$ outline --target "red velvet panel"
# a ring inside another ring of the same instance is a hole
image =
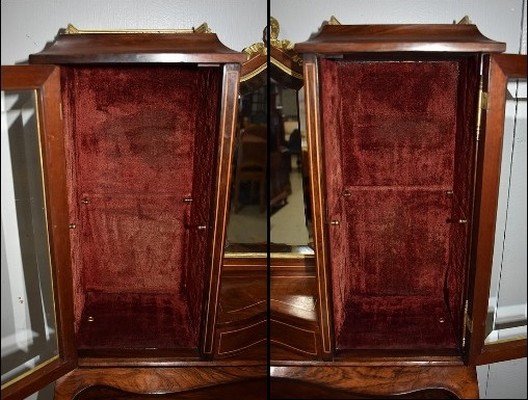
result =
[[[140,346],[143,339],[154,347],[198,347],[204,286],[211,256],[208,246],[212,222],[211,200],[214,196],[215,173],[218,153],[217,136],[222,73],[220,68],[199,68],[195,66],[171,65],[104,65],[63,67],[63,94],[68,123],[66,140],[70,186],[71,218],[79,226],[72,230],[72,254],[75,291],[75,314],[79,345],[83,347],[121,347]],[[108,318],[106,308],[112,310],[116,319],[122,322],[121,327],[104,327]],[[87,325],[84,316],[88,313],[101,323]],[[133,323],[131,309],[135,301],[138,307],[138,316]],[[205,230],[197,229],[198,225],[207,226]],[[192,197],[199,201],[187,201]],[[149,315],[159,312],[160,316]]]
[[[336,339],[337,349],[388,349],[444,349],[456,347],[454,334],[449,319],[449,314],[442,296],[420,296],[406,295],[404,296],[352,296],[347,303],[347,328],[339,331]]]
[[[78,345],[80,349],[107,349],[123,347],[130,348],[163,348],[168,349],[191,348],[197,345],[190,329],[192,322],[189,317],[187,306],[179,296],[175,296],[171,293],[165,294],[139,293],[112,293],[87,291],[86,299],[78,336]]]
[[[417,295],[443,297],[443,281],[448,258],[449,226],[446,222],[451,210],[449,197],[443,191],[409,188],[391,188],[367,188],[349,189],[351,193],[345,204],[347,219],[346,232],[349,244],[346,264],[350,270],[344,274],[355,295],[363,294],[373,296]]]
[[[465,116],[465,103],[459,101],[461,85],[460,61],[431,60],[425,61],[339,61],[322,59],[319,64],[321,88],[322,123],[325,152],[327,214],[329,219],[342,222],[329,227],[335,339],[338,349],[371,348],[401,349],[456,348],[455,331],[449,308],[459,310],[465,271],[456,270],[456,283],[448,294],[446,288],[453,241],[452,220],[455,161],[468,154],[460,135],[467,135],[467,131],[459,127]],[[456,167],[464,174],[466,165]]]
[[[126,196],[98,195],[90,194],[82,197],[89,199],[89,203],[81,206],[80,226],[82,239],[82,263],[84,267],[84,288],[88,291],[136,292],[140,289],[152,293],[164,293],[179,291],[181,282],[181,271],[185,255],[183,251],[185,245],[184,210],[180,205],[181,200],[178,196],[142,195]]]
[[[342,62],[338,68],[338,78],[341,85],[340,92],[345,95],[340,112],[343,162],[346,166],[343,170],[345,184],[359,186],[402,185],[423,185],[444,187],[452,185],[453,175],[445,172],[452,171],[456,123],[456,96],[458,72],[457,64],[453,62],[372,62]]]

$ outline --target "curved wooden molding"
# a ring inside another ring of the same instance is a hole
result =
[[[83,31],[71,27],[60,33],[50,45],[38,53],[29,56],[29,62],[33,64],[72,64],[95,63],[144,63],[148,62],[167,63],[187,62],[192,63],[242,63],[246,57],[241,53],[230,49],[220,42],[216,34],[208,32],[207,26],[181,31],[146,30],[128,31]]]
[[[506,48],[505,43],[494,41],[486,37],[473,25],[463,23],[457,24],[363,25],[335,25],[327,23],[323,25],[319,32],[306,41],[295,45],[294,49],[300,53],[337,54],[351,52],[389,52],[412,51],[445,52],[503,52]]]
[[[479,394],[475,367],[334,367],[306,366],[300,367],[287,366],[283,367],[271,367],[271,375],[272,381],[288,381],[292,383],[315,385],[324,390],[339,390],[351,395],[376,396],[382,397],[415,393],[432,390],[446,391],[462,399],[477,399]],[[284,398],[284,393],[277,393],[274,389],[272,383],[271,397]]]
[[[104,386],[135,394],[159,394],[178,393],[230,383],[266,377],[266,367],[183,367],[181,368],[83,368],[77,369],[64,376],[57,381],[55,389],[55,400],[71,400],[84,390],[94,386]]]

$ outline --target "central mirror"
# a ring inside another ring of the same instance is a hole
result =
[[[242,65],[239,104],[239,123],[236,149],[233,161],[232,194],[226,246],[226,256],[249,254],[265,257],[267,246],[267,229],[269,224],[272,253],[299,255],[313,254],[312,245],[310,206],[309,202],[307,144],[303,110],[301,109],[303,80],[302,73],[302,60],[293,50],[293,42],[278,39],[279,25],[276,19],[271,18],[269,35],[264,31],[263,41],[243,49],[249,59]],[[267,42],[269,36],[271,65],[267,66]],[[267,211],[269,205],[269,221]]]

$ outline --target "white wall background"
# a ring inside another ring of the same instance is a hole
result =
[[[52,41],[59,29],[70,23],[82,29],[132,29],[143,28],[160,29],[189,28],[207,22],[223,43],[238,51],[253,43],[261,40],[263,28],[266,24],[266,0],[152,0],[148,1],[142,0],[1,0],[1,64],[25,63],[29,54],[42,50],[46,42]],[[450,23],[468,15],[485,36],[507,43],[507,52],[526,54],[526,21],[521,16],[526,13],[526,0],[451,0],[447,1],[427,0],[309,0],[271,0],[271,14],[278,19],[281,26],[280,37],[296,42],[303,41],[316,31],[323,21],[334,15],[344,24],[407,23]],[[482,398],[526,398],[526,359],[479,367],[479,381]],[[502,216],[499,224],[505,224],[509,175],[505,173],[503,168],[500,212]],[[509,247],[516,251],[525,251],[526,243],[512,237]],[[517,215],[525,215],[525,202],[522,209],[508,208],[509,218],[514,221]],[[515,269],[527,269],[525,264],[506,266],[514,279],[516,274]],[[49,395],[49,391],[38,398],[45,399]],[[506,153],[503,158],[509,160],[511,154]]]
[[[252,43],[260,41],[266,22],[267,8],[265,0],[148,0],[25,0],[2,0],[1,5],[1,64],[13,64],[26,61],[29,54],[42,50],[46,42],[52,41],[60,28],[65,28],[69,22],[81,29],[176,29],[197,27],[205,21],[227,47],[237,50],[241,50]]]

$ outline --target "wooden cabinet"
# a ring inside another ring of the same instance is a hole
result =
[[[526,336],[489,341],[488,310],[507,84],[511,79],[526,79],[526,56],[502,54],[506,45],[486,38],[472,25],[327,25],[315,36],[294,48],[304,55],[304,92],[309,149],[304,166],[309,172],[309,206],[315,252],[313,257],[234,255],[224,258],[225,232],[228,215],[236,127],[240,65],[246,57],[223,46],[205,26],[188,31],[94,32],[66,29],[44,51],[30,56],[30,65],[2,67],[2,116],[7,122],[7,139],[2,138],[2,154],[12,158],[2,166],[2,193],[4,188],[4,165],[11,166],[9,209],[18,235],[3,235],[15,257],[8,260],[38,283],[8,297],[20,309],[9,322],[23,333],[11,335],[14,351],[2,373],[2,399],[22,399],[56,380],[56,398],[145,398],[151,394],[189,398],[219,396],[267,397],[265,379],[269,370],[272,398],[356,398],[364,396],[477,397],[475,365],[526,356]],[[247,60],[248,73],[262,84],[266,61],[263,43],[258,55]],[[278,49],[271,46],[270,71],[294,70],[283,63]],[[25,309],[35,301],[43,315],[34,315]],[[38,354],[41,344],[51,344],[51,350]]]
[[[52,44],[39,53],[30,56],[30,65],[2,67],[2,91],[27,90],[36,91],[40,146],[47,227],[54,293],[58,350],[55,356],[23,376],[2,383],[2,399],[23,398],[69,371],[76,369],[60,381],[56,391],[63,398],[69,398],[87,385],[112,385],[112,378],[120,389],[146,393],[193,390],[219,382],[225,384],[247,378],[256,379],[266,373],[250,364],[243,368],[225,363],[208,369],[219,345],[215,331],[219,305],[220,269],[222,265],[236,119],[240,64],[245,56],[223,46],[215,35],[204,26],[188,31],[160,32],[81,32],[71,29],[60,33]],[[179,367],[144,371],[133,369],[140,366]],[[130,376],[129,383],[119,383],[123,373]],[[174,377],[190,374],[186,384]],[[145,384],[145,376],[153,378],[150,384]]]
[[[323,363],[291,364],[281,360],[274,376],[332,388],[332,372],[348,374],[353,382],[348,389],[358,394],[389,395],[429,388],[435,375],[456,378],[456,368],[465,368],[465,382],[476,387],[474,364],[526,355],[526,339],[483,348],[497,206],[498,182],[504,121],[504,96],[508,77],[526,79],[526,56],[498,54],[505,50],[505,45],[484,37],[474,25],[378,25],[360,26],[326,25],[308,41],[296,44],[295,49],[304,55],[304,69],[307,126],[310,149],[315,255]],[[389,389],[378,379],[384,374],[402,382],[407,379],[395,372],[412,365],[432,369],[428,372],[410,369],[416,379]],[[366,365],[374,369],[354,372],[353,367]],[[457,396],[470,396],[461,392],[454,390]],[[337,371],[346,365],[353,369]]]

